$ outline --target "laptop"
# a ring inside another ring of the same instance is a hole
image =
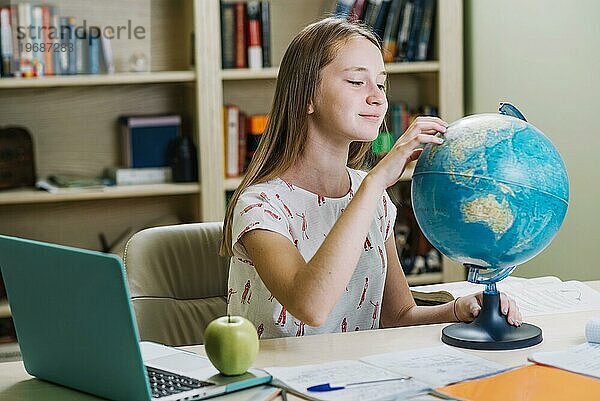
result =
[[[112,400],[195,400],[207,398],[270,382],[272,378],[267,372],[254,368],[239,376],[226,376],[219,374],[206,357],[152,342],[140,342],[124,270],[121,259],[115,255],[0,235],[0,266],[5,285],[25,368],[29,374],[41,379]]]

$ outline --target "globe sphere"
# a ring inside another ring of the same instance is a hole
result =
[[[498,269],[522,264],[535,256],[548,246],[559,230],[567,211],[569,200],[569,184],[565,165],[558,151],[544,134],[530,123],[508,115],[490,113],[468,116],[451,124],[444,135],[444,144],[426,144],[416,165],[412,180],[412,203],[416,219],[425,236],[441,252],[455,261],[488,269]]]

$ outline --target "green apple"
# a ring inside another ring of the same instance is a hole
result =
[[[258,353],[259,347],[259,340],[255,326],[248,320],[240,316],[222,316],[210,322],[206,328],[204,335],[204,343],[206,354],[211,362],[222,374],[230,376],[244,374],[253,363]]]

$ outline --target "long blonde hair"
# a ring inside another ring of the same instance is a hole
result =
[[[307,137],[307,128],[308,108],[315,95],[319,82],[321,70],[332,62],[337,52],[348,40],[363,37],[369,40],[381,50],[381,47],[375,35],[367,28],[357,23],[347,21],[339,18],[329,17],[307,26],[292,40],[285,53],[280,64],[273,102],[268,122],[259,145],[241,183],[233,194],[226,212],[223,231],[223,237],[220,248],[220,254],[232,256],[232,223],[234,209],[240,195],[245,189],[254,184],[264,182],[279,176],[296,163],[302,154]],[[348,166],[352,168],[360,168],[364,165],[371,143],[367,142],[352,142],[349,149]]]

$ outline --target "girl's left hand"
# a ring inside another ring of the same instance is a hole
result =
[[[456,317],[463,322],[471,322],[480,314],[483,297],[483,293],[480,293],[468,295],[469,296],[460,297],[456,300],[455,309]],[[502,314],[507,316],[507,320],[509,324],[517,327],[521,325],[523,321],[522,315],[514,299],[510,298],[506,294],[501,292],[500,295],[500,303]]]

